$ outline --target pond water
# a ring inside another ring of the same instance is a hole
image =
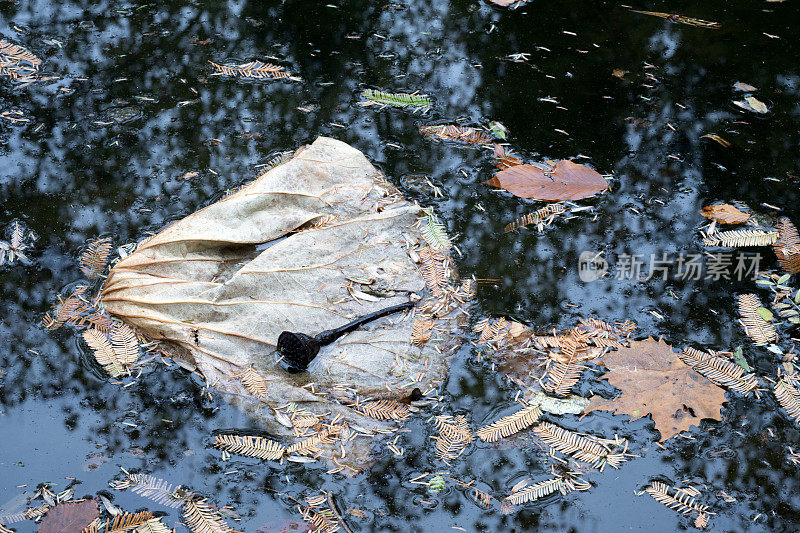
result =
[[[752,280],[637,280],[614,276],[622,254],[702,253],[700,208],[710,202],[740,200],[759,212],[785,215],[800,223],[800,69],[799,12],[791,2],[657,2],[634,6],[721,22],[721,30],[704,29],[635,13],[608,1],[532,2],[512,10],[477,1],[163,2],[158,4],[34,0],[0,3],[0,37],[25,46],[43,59],[41,73],[55,78],[20,88],[4,77],[0,83],[0,111],[21,111],[28,122],[0,121],[0,229],[18,221],[38,237],[28,250],[32,263],[0,266],[0,506],[48,481],[59,491],[73,485],[77,497],[94,495],[125,469],[156,475],[235,509],[242,519],[233,526],[247,532],[293,530],[301,520],[295,504],[277,492],[297,497],[329,490],[341,511],[361,509],[367,518],[346,515],[352,531],[673,531],[693,524],[640,491],[654,479],[698,486],[715,513],[710,526],[719,531],[788,531],[800,528],[800,475],[788,458],[788,445],[800,449],[798,429],[767,391],[758,399],[729,394],[720,422],[707,420],[661,447],[651,421],[603,413],[559,418],[565,428],[628,438],[635,457],[617,470],[589,473],[592,490],[544,498],[507,515],[481,508],[452,483],[436,495],[408,481],[425,472],[446,471],[502,498],[521,478],[546,479],[546,455],[529,442],[517,438],[515,446],[474,445],[449,468],[436,459],[430,437],[436,430],[422,418],[412,419],[398,441],[404,458],[380,448],[373,469],[350,480],[325,473],[325,466],[266,462],[236,456],[225,463],[209,444],[212,431],[225,428],[248,429],[253,423],[226,402],[203,393],[203,383],[179,368],[149,364],[133,385],[123,388],[106,380],[71,330],[43,330],[40,319],[63,289],[81,277],[75,260],[89,239],[111,235],[116,245],[136,241],[250,181],[276,152],[295,149],[325,134],[361,149],[407,197],[436,209],[463,255],[455,257],[461,275],[490,280],[479,285],[475,316],[507,316],[541,329],[571,327],[580,316],[637,321],[640,334],[724,351],[739,345],[758,375],[774,378],[780,356],[753,345],[737,322],[736,294],[756,291]],[[530,160],[573,158],[613,177],[611,192],[579,203],[595,209],[546,228],[503,233],[504,225],[542,205],[483,185],[495,171],[491,152],[422,138],[419,125],[462,119],[468,125],[505,124],[512,150]],[[477,428],[510,408],[517,390],[467,343],[456,355],[442,393],[448,414],[466,414]],[[209,62],[256,60],[278,62],[304,81],[239,80],[214,76]],[[359,106],[363,88],[430,94],[435,106],[427,113]],[[606,253],[613,275],[587,284],[578,277],[578,256],[586,250]],[[168,512],[164,522],[174,527],[181,515],[126,491],[112,495],[118,507]],[[735,82],[751,84],[770,111],[762,116],[737,108]],[[764,247],[762,268],[776,269],[774,255]],[[36,531],[31,521],[11,525],[19,532]],[[703,134],[717,134],[732,144],[726,148]]]

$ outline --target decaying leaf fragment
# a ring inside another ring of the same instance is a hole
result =
[[[716,205],[709,205],[704,207],[700,210],[700,214],[705,217],[719,222],[723,224],[740,224],[745,222],[751,218],[751,214],[742,211],[730,204],[720,204]]]
[[[501,171],[484,183],[504,189],[519,197],[548,201],[576,200],[588,197],[608,189],[608,182],[596,171],[568,160],[557,161],[553,168],[546,170],[533,165],[526,164],[513,166]]]
[[[99,512],[97,504],[97,500],[83,500],[85,501],[60,503],[48,511],[38,529],[38,533],[55,533],[78,532],[89,525],[92,522],[99,517]]]
[[[768,113],[769,109],[763,102],[752,96],[748,96],[743,99],[745,100],[737,101],[733,101],[733,104],[743,109],[760,114],[764,114]]]
[[[606,355],[602,361],[608,369],[608,381],[623,392],[619,397],[609,400],[596,396],[592,397],[586,411],[604,410],[627,414],[634,420],[651,414],[657,430],[661,432],[661,442],[699,423],[702,418],[720,419],[720,409],[725,399],[725,391],[711,382],[682,362],[671,346],[660,340],[649,337],[645,340],[632,342],[630,346],[621,348]]]
[[[396,402],[416,389],[433,390],[446,374],[449,356],[460,342],[467,303],[458,287],[447,249],[432,250],[418,223],[424,211],[399,193],[359,151],[335,139],[321,138],[235,193],[176,222],[138,244],[137,250],[114,265],[103,286],[100,297],[105,309],[163,346],[167,354],[193,365],[211,386],[227,393],[226,397],[252,414],[277,442],[298,438],[296,419],[287,427],[274,413],[289,402],[317,417],[329,416],[332,424],[347,424],[351,430],[370,436],[387,434],[411,414],[407,405]],[[414,320],[411,313],[390,316],[357,329],[319,351],[305,373],[287,374],[275,347],[282,330],[312,335],[342,326],[357,317],[409,301],[412,292],[417,298],[416,317],[437,316],[436,336],[416,347],[411,344]],[[375,442],[362,438],[313,444],[323,452],[319,459],[348,465],[366,465]],[[446,245],[442,227],[429,225],[428,239]],[[344,383],[350,396],[341,397],[333,390]],[[353,402],[353,395],[373,400]]]

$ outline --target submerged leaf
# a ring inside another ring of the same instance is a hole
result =
[[[588,197],[608,189],[608,182],[596,171],[568,160],[562,160],[557,162],[552,170],[544,170],[536,166],[527,164],[514,166],[501,171],[485,183],[489,185],[502,188],[519,197],[549,201],[576,200]]]
[[[750,96],[746,96],[744,100],[740,101],[734,101],[733,103],[739,107],[746,110],[761,114],[765,114],[769,111],[768,107],[762,102],[754,97]]]
[[[753,86],[752,85],[737,81],[737,82],[733,84],[734,89],[745,92],[753,92],[757,91],[757,88]]]
[[[711,205],[703,207],[700,212],[701,215],[707,218],[712,219],[724,224],[739,224],[745,222],[750,219],[751,215],[742,211],[730,204],[721,204],[717,205]]]
[[[38,530],[39,533],[66,533],[79,532],[100,516],[96,500],[86,500],[79,502],[72,502],[62,503],[49,510],[45,516]]]

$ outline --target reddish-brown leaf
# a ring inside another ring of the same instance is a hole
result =
[[[601,191],[608,189],[608,184],[601,174],[591,169],[568,160],[562,160],[557,162],[552,170],[544,170],[536,166],[527,164],[514,166],[501,171],[485,183],[502,188],[519,197],[548,201],[577,200],[591,196]]]
[[[99,512],[97,504],[97,500],[87,500],[79,502],[69,502],[58,504],[47,512],[38,530],[38,533],[79,533],[93,521],[99,517]]]
[[[751,214],[746,213],[729,204],[720,204],[718,205],[709,205],[702,208],[700,212],[701,215],[707,218],[716,220],[721,223],[726,224],[739,224],[747,221],[751,216]]]

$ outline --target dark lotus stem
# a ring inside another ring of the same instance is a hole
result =
[[[282,332],[278,339],[277,349],[286,363],[287,372],[296,373],[306,370],[311,361],[315,358],[321,347],[332,343],[337,339],[369,322],[397,312],[409,309],[415,305],[412,301],[379,310],[354,320],[338,328],[324,331],[313,337],[306,334],[286,331]]]

